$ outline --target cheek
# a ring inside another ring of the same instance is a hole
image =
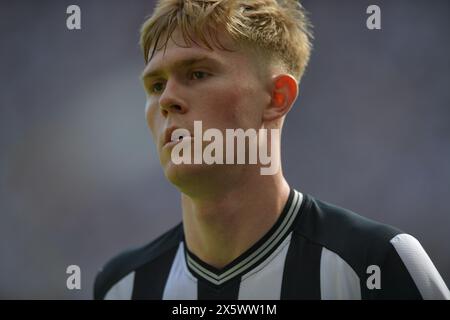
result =
[[[154,138],[156,137],[156,135],[158,128],[157,128],[159,113],[158,114],[158,109],[155,104],[147,103],[145,109],[145,116],[147,124]]]
[[[242,102],[242,97],[238,90],[239,89],[229,88],[228,90],[224,90],[211,95],[208,100],[207,105],[213,106],[213,108],[208,108],[208,111],[205,116],[211,124],[212,127],[221,128],[242,128],[244,118],[242,112],[245,107]]]
[[[255,94],[255,90],[253,88],[245,86],[241,86],[234,90],[233,94],[230,95],[229,114],[235,124],[235,127],[246,129],[251,128],[255,128],[259,127],[261,120],[262,105],[257,94]]]

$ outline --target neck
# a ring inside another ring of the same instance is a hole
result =
[[[280,215],[289,195],[290,189],[280,170],[277,174],[271,176],[255,175],[252,179],[248,179],[230,188],[222,190],[216,196],[205,199],[195,198],[182,194],[183,221],[186,244],[190,251],[206,263],[218,269],[222,268],[239,256],[264,236],[275,223]]]

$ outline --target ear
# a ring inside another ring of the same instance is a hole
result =
[[[290,75],[286,74],[275,76],[272,81],[271,96],[271,102],[264,111],[263,116],[263,121],[269,121],[277,119],[283,117],[290,109],[297,98],[298,94],[298,83],[295,78]]]

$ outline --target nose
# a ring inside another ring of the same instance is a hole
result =
[[[186,113],[187,109],[186,105],[181,97],[182,94],[181,89],[171,78],[167,82],[163,92],[160,97],[159,101],[160,111],[164,118],[171,114],[182,114]]]

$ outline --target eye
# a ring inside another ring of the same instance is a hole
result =
[[[197,80],[205,78],[208,74],[206,72],[200,71],[195,71],[191,73],[191,79],[196,80]]]
[[[150,86],[150,93],[153,94],[158,94],[162,92],[164,88],[164,84],[161,82],[156,82]]]

